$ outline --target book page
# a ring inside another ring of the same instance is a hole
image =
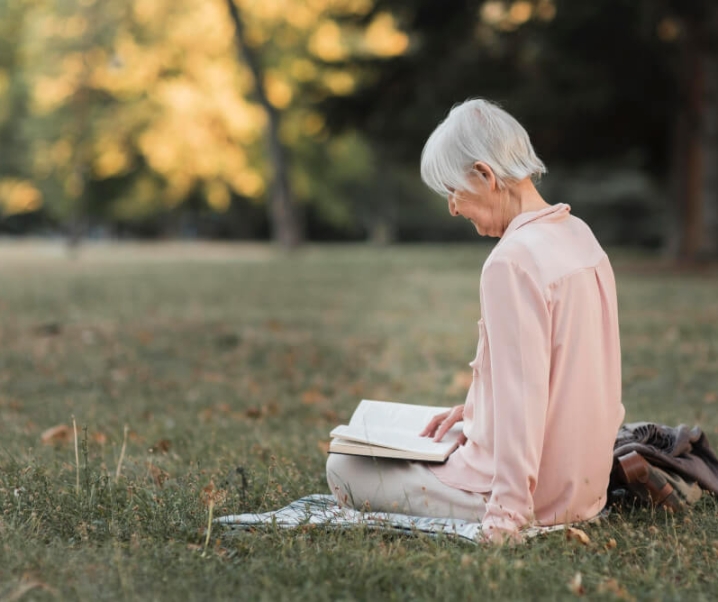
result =
[[[429,453],[446,453],[453,448],[462,432],[462,423],[455,424],[439,443],[435,442],[430,437],[420,437],[419,434],[434,416],[450,409],[444,407],[424,406],[369,400],[363,400],[357,408],[348,425],[337,427],[330,433],[332,437],[339,437],[348,440],[397,449],[405,450],[420,454]]]

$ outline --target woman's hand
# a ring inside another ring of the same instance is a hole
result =
[[[463,421],[464,415],[464,405],[457,405],[449,411],[434,416],[419,436],[433,437],[434,441],[439,442],[452,426],[458,422]],[[460,445],[463,445],[467,440],[463,432],[459,438]]]

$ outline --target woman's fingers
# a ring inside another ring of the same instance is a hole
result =
[[[420,436],[433,436],[439,426],[450,414],[450,412],[444,412],[433,417],[431,420],[420,434]]]
[[[455,406],[445,417],[436,430],[433,440],[437,442],[441,441],[443,437],[449,430],[452,426],[463,419],[463,406]]]

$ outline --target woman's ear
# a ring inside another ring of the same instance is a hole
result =
[[[479,177],[483,178],[489,186],[490,190],[495,190],[497,184],[496,177],[493,171],[490,166],[485,163],[480,161],[476,161],[472,166],[473,170],[477,173]]]

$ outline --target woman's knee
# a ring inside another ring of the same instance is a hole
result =
[[[353,485],[356,481],[356,477],[360,474],[365,458],[340,454],[329,454],[326,466],[326,470],[327,482],[330,490],[340,505],[345,506],[356,507],[353,491]]]

